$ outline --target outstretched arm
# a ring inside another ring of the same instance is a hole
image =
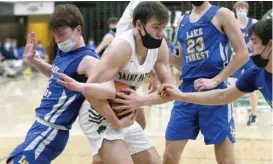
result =
[[[35,33],[31,32],[33,33],[28,34],[27,37],[27,43],[24,50],[24,60],[29,64],[34,67],[46,76],[49,77],[52,75],[51,68],[52,70],[52,65],[49,64],[44,62],[44,61],[39,59],[35,57],[36,49],[36,37]]]
[[[113,82],[114,81],[109,81],[102,83],[80,83],[66,75],[61,73],[54,73],[64,80],[58,80],[58,83],[70,89],[70,88],[75,91],[82,92],[87,101],[110,123],[115,128],[122,128],[127,127],[132,124],[135,118],[136,114],[136,112],[131,113],[131,114],[126,117],[119,119],[111,108],[107,100],[107,99],[114,98],[115,96],[115,88]],[[93,57],[87,56],[83,58],[77,69],[78,74],[83,74],[87,76],[87,77],[91,75],[94,71],[99,61],[99,60]]]
[[[162,85],[159,91],[159,95],[164,98],[165,97],[166,99],[173,100],[183,101],[196,104],[207,105],[220,105],[227,104],[231,103],[245,94],[245,93],[240,91],[236,86],[234,86],[224,89],[217,89],[209,91],[204,92],[200,92],[186,93],[180,91],[177,87],[177,86],[169,84],[164,84],[166,85]]]

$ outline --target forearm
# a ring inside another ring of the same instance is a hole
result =
[[[248,56],[247,51],[244,51],[236,53],[225,69],[218,74],[218,75],[214,77],[214,79],[218,84],[222,82],[232,75],[235,72],[248,61]]]
[[[170,101],[167,97],[161,97],[158,93],[158,91],[156,91],[148,95],[145,95],[141,96],[139,101],[140,107],[145,106],[151,105],[162,104],[166,103]]]
[[[94,95],[96,96],[96,98],[104,100],[115,98],[115,94],[116,92],[115,90],[113,81],[107,81],[109,82],[101,83],[85,83],[83,84],[84,86],[82,90],[82,94],[86,97]]]
[[[49,64],[44,62],[45,61],[43,61],[39,59],[36,58],[32,61],[27,63],[34,67],[43,74],[48,77],[50,77],[52,73],[52,65]]]
[[[107,42],[106,44],[103,40],[103,42],[99,44],[100,45],[96,48],[95,52],[98,54],[107,46]]]
[[[200,92],[188,93],[180,92],[180,95],[174,99],[177,99],[175,100],[183,101],[196,104],[207,105],[220,105],[227,104],[231,103],[237,99],[237,97],[233,96],[227,96],[224,91],[223,89],[217,89],[213,90],[204,92]]]
[[[103,116],[113,127],[117,127],[119,126],[118,123],[119,120],[114,112],[110,106],[107,100],[102,100],[92,96],[89,96],[85,97],[95,110]]]

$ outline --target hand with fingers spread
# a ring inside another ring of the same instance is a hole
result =
[[[122,88],[121,92],[117,92],[116,94],[116,98],[111,100],[112,103],[116,103],[120,105],[112,106],[112,109],[114,110],[118,117],[123,117],[123,116],[128,114],[132,112],[137,110],[140,106],[142,106],[139,100],[139,96],[137,95],[135,90],[129,88],[123,89]]]
[[[176,85],[172,84],[162,84],[164,85],[160,86],[158,93],[161,97],[169,99],[169,101],[176,100],[182,92],[178,89]]]
[[[218,85],[217,81],[216,81],[213,79],[200,78],[200,79],[195,80],[194,83],[194,87],[197,91],[201,91],[203,90],[216,88]]]
[[[36,36],[34,32],[30,33],[27,36],[27,43],[24,49],[24,55],[23,53],[24,59],[27,63],[32,64],[32,63],[35,59],[36,49]]]
[[[70,77],[65,74],[57,72],[53,72],[53,74],[61,78],[62,79],[64,80],[62,80],[58,79],[57,82],[59,84],[65,87],[70,90],[74,91],[83,92],[84,90],[84,83],[77,82],[77,81]]]

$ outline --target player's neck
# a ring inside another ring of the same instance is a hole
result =
[[[142,42],[142,40],[138,30],[135,28],[133,31],[133,33],[135,41],[135,49],[136,53],[135,51],[136,55],[142,56],[140,57],[146,56],[147,48],[145,47],[144,46]]]
[[[76,41],[76,43],[73,49],[71,50],[75,50],[85,46],[85,45],[82,35],[77,43]]]
[[[272,59],[270,59],[266,67],[265,68],[266,71],[270,73],[272,73]]]
[[[208,1],[205,1],[202,5],[197,7],[193,5],[192,13],[202,14],[202,13],[208,9],[211,5]]]

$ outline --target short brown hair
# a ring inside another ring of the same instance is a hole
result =
[[[52,15],[51,16],[49,23],[49,29],[52,30],[60,27],[64,27],[67,26],[73,29],[77,27],[79,24],[83,29],[84,24],[83,22],[83,18],[82,14],[76,6],[72,4],[61,4],[56,6],[54,11]]]
[[[249,10],[249,6],[247,2],[243,1],[237,1],[234,5],[234,9],[237,10],[235,9],[239,7],[243,7],[246,8],[248,10]]]
[[[161,2],[157,1],[142,1],[136,6],[133,12],[133,25],[136,26],[136,21],[139,20],[144,24],[146,24],[149,20],[150,18],[155,17],[158,21],[166,23],[169,19],[169,15],[168,10]]]
[[[108,26],[111,24],[117,24],[119,20],[118,18],[114,17],[110,17],[107,22]]]

